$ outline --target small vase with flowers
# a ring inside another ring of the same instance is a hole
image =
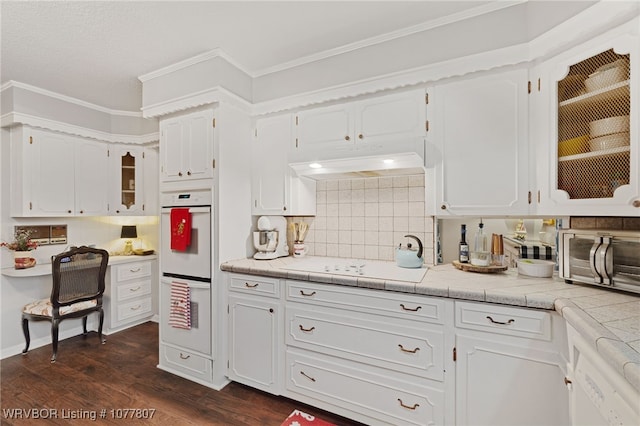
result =
[[[36,249],[37,243],[31,239],[30,234],[27,230],[21,229],[17,229],[14,235],[14,240],[11,242],[4,242],[0,243],[0,247],[5,247],[14,252],[14,265],[15,269],[24,269],[33,267],[36,263],[36,259],[32,257],[32,251]]]

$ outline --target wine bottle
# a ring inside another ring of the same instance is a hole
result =
[[[466,225],[462,223],[461,228],[461,239],[459,245],[459,263],[469,263],[469,246],[466,240]]]

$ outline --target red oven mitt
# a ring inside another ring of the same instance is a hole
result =
[[[191,214],[188,208],[173,208],[170,213],[171,235],[171,249],[178,251],[186,251],[191,242],[191,228],[192,224],[191,219]]]

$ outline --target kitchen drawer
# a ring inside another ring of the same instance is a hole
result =
[[[316,284],[307,282],[287,280],[286,285],[286,294],[287,300],[357,310],[378,315],[385,315],[408,319],[415,321],[421,321],[444,324],[446,305],[452,303],[451,301],[422,296],[376,290],[356,288],[336,285]]]
[[[286,308],[286,344],[342,357],[410,374],[415,376],[438,380],[444,380],[444,336],[443,327],[423,324],[415,324],[410,321],[395,319],[391,320],[356,312],[348,313],[333,309],[315,307],[311,309],[304,305],[290,303]]]
[[[119,304],[117,307],[117,317],[116,321],[119,323],[125,321],[138,317],[151,316],[152,312],[152,305],[151,296],[125,303]]]
[[[519,308],[463,302],[455,302],[455,322],[457,328],[485,331],[495,334],[500,334],[549,341],[551,340],[551,316],[549,312]]]
[[[138,297],[146,295],[151,294],[151,280],[144,280],[142,281],[137,281],[129,283],[125,283],[117,285],[116,290],[116,301],[124,301],[132,299]]]
[[[211,354],[212,339],[211,318],[211,291],[208,283],[203,283],[185,280],[176,280],[182,282],[186,282],[190,288],[191,314],[191,329],[186,329],[174,327],[169,324],[171,305],[171,282],[163,278],[161,282],[160,297],[160,336],[163,343],[167,343],[181,347],[191,351],[198,352],[207,355]]]
[[[161,366],[180,372],[188,376],[200,379],[207,382],[213,382],[212,360],[208,358],[180,349],[165,345],[160,345],[161,358],[160,362]]]
[[[259,277],[247,275],[241,275],[231,274],[229,282],[229,290],[243,292],[248,294],[252,294],[273,297],[280,297],[280,284],[279,279]]]
[[[302,399],[297,395],[303,395],[312,398],[311,403],[318,400],[352,411],[359,412],[369,417],[367,424],[440,425],[446,424],[444,417],[444,391],[437,383],[432,386],[428,380],[414,378],[363,365],[359,363],[293,349],[288,349],[286,353],[286,395],[294,399]]]
[[[140,262],[134,262],[121,265],[114,266],[116,270],[117,281],[123,281],[143,277],[151,276],[151,261],[144,261]]]

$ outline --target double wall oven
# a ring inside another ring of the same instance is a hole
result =
[[[211,284],[212,280],[212,195],[210,190],[162,193],[161,198],[161,238],[160,247],[161,279],[160,302],[161,317],[160,336],[163,343],[205,355],[212,355],[212,326],[211,322],[212,312]],[[190,326],[188,329],[173,326],[170,322],[172,298],[172,285],[188,285],[189,293]],[[181,249],[172,248],[172,212],[175,208],[189,215],[190,243]]]

